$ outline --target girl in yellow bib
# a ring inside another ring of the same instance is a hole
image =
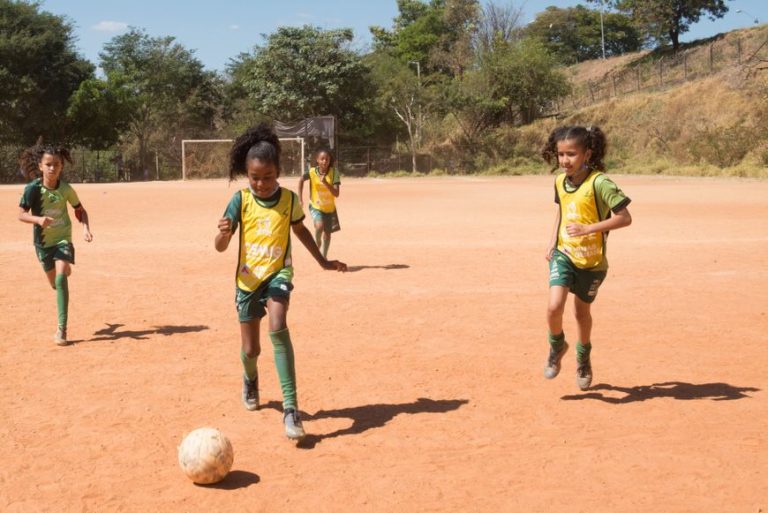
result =
[[[310,199],[309,209],[315,229],[315,240],[318,247],[322,246],[322,256],[327,256],[332,233],[340,230],[339,218],[334,201],[340,196],[340,176],[334,165],[334,159],[330,151],[323,149],[317,153],[315,158],[317,166],[311,168],[301,176],[298,186],[298,193],[302,208],[304,203],[303,196],[303,187],[306,180],[310,183],[309,191]]]
[[[246,175],[250,186],[234,193],[222,218],[218,222],[218,231],[214,243],[217,251],[222,252],[226,250],[235,231],[240,225],[239,242],[239,255],[235,278],[236,282],[236,301],[241,333],[241,358],[244,368],[242,400],[247,409],[256,410],[259,406],[257,360],[260,353],[259,331],[261,318],[269,312],[269,335],[273,346],[275,362],[283,396],[283,422],[286,435],[291,439],[300,440],[305,436],[297,403],[294,351],[287,326],[287,315],[293,275],[291,256],[291,230],[325,270],[346,271],[346,265],[338,261],[328,261],[320,252],[308,229],[303,224],[304,215],[296,194],[280,186],[277,180],[280,173],[280,144],[278,138],[268,125],[262,124],[247,131],[236,139],[230,152],[230,181],[241,175]]]
[[[568,292],[574,293],[574,307],[578,330],[578,340],[576,345],[577,383],[581,391],[590,388],[593,375],[590,357],[592,324],[591,305],[607,273],[606,243],[609,231],[630,225],[632,220],[627,207],[631,201],[603,171],[607,143],[605,135],[599,127],[564,126],[554,129],[541,153],[547,162],[556,164],[564,172],[555,179],[555,200],[557,204],[554,228],[546,256],[550,270],[549,284],[550,288],[547,316],[550,349],[544,373],[546,379],[552,379],[559,374],[562,359],[568,348],[563,329],[563,314]]]

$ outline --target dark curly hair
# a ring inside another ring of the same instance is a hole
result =
[[[279,138],[267,123],[262,123],[247,130],[235,140],[229,154],[230,159],[229,172],[230,181],[235,180],[238,176],[247,174],[247,161],[255,159],[274,164],[279,175],[280,169],[280,156],[281,150]]]
[[[564,140],[569,140],[573,141],[585,150],[591,150],[591,154],[589,160],[585,163],[590,170],[595,169],[601,171],[605,171],[605,165],[603,161],[605,157],[607,148],[607,140],[604,132],[597,126],[591,126],[587,127],[579,126],[562,126],[555,129],[551,132],[545,145],[542,149],[541,154],[546,162],[554,165],[550,172],[555,171],[558,167],[557,143]]]
[[[19,165],[20,169],[28,179],[35,177],[39,172],[39,165],[44,155],[47,154],[56,156],[60,158],[63,164],[66,161],[72,165],[73,161],[69,149],[62,145],[49,143],[44,143],[40,137],[35,145],[23,150],[19,158]]]

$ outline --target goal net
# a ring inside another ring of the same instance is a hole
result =
[[[229,178],[229,153],[233,139],[194,139],[192,140],[182,140],[181,146],[182,158],[182,180],[224,178]],[[304,138],[297,137],[293,138],[280,138],[281,148],[280,162],[281,166],[281,176],[298,176],[304,171],[305,153]]]

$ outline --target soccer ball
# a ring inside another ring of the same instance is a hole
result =
[[[212,484],[221,481],[228,473],[232,467],[234,456],[232,445],[228,439],[222,432],[215,428],[203,427],[190,432],[183,440],[178,449],[178,460],[182,470],[189,479],[198,484]]]

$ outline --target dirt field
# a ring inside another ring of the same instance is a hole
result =
[[[217,220],[237,186],[222,182],[75,185],[91,216],[94,242],[85,244],[76,225],[77,264],[70,280],[70,347],[55,347],[56,302],[32,250],[32,228],[15,220],[22,186],[0,186],[4,214],[0,219],[0,511],[4,513],[59,512],[491,512],[768,512],[768,228],[768,181],[617,176],[616,180],[632,200],[633,225],[610,235],[611,270],[594,306],[594,389],[582,394],[575,384],[575,355],[568,354],[557,380],[543,380],[546,345],[547,268],[544,256],[554,217],[552,177],[376,179],[344,180],[339,206],[342,231],[334,235],[330,254],[351,266],[347,275],[322,271],[294,236],[296,277],[289,322],[296,350],[300,403],[309,437],[302,448],[288,442],[282,433],[279,390],[266,331],[262,326],[261,411],[247,412],[240,401],[239,329],[232,299],[236,245],[221,255],[212,248]],[[216,426],[227,434],[236,450],[233,472],[216,487],[193,486],[180,471],[175,450],[185,433],[202,426]],[[569,300],[564,329],[575,342],[575,325]],[[295,178],[282,183],[295,190]]]

